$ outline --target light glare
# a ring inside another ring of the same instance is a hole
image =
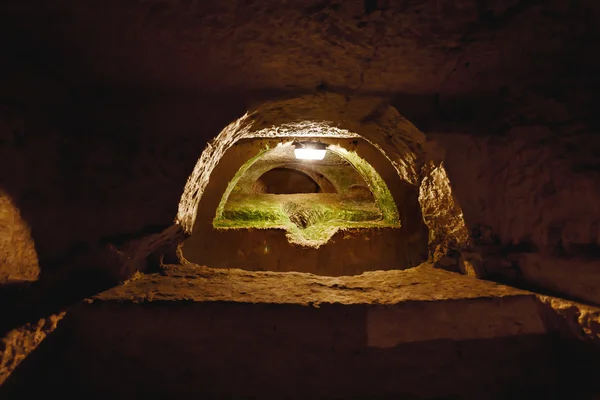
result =
[[[294,150],[296,159],[309,160],[323,160],[326,153],[326,149],[318,149],[302,148],[298,148]]]

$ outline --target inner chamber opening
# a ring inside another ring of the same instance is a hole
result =
[[[353,139],[336,140],[320,138],[329,147],[323,160],[297,160],[292,142],[282,143],[275,139],[248,139],[240,141],[224,154],[212,175],[200,203],[193,234],[183,245],[183,257],[194,263],[217,268],[238,268],[250,270],[295,271],[334,276],[359,274],[371,270],[406,269],[417,265],[427,257],[427,230],[423,224],[418,201],[418,188],[401,180],[391,164],[369,142]]]
[[[325,190],[312,178],[306,173],[287,167],[282,167],[271,170],[262,175],[255,183],[253,187],[253,193],[277,194],[278,195],[285,194],[308,193],[324,193],[329,187]],[[330,189],[335,190],[329,181]],[[323,177],[324,181],[327,179]]]

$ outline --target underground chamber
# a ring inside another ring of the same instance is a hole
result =
[[[436,255],[450,249],[458,253],[468,245],[469,236],[442,160],[426,149],[425,138],[392,108],[377,124],[337,124],[323,118],[303,119],[273,116],[276,109],[291,107],[277,102],[230,124],[204,149],[184,189],[174,226],[134,244],[129,266],[148,255],[159,259],[159,273],[149,269],[133,275],[123,284],[96,295],[56,316],[57,327],[8,379],[0,394],[29,396],[38,389],[29,383],[34,379],[46,388],[87,398],[177,398],[191,395],[209,398],[314,398],[503,399],[547,397],[563,389],[574,372],[566,370],[562,363],[589,359],[566,356],[572,343],[558,341],[554,322],[573,320],[561,311],[573,306],[521,290],[443,270]]]
[[[183,243],[182,254],[190,262],[217,268],[237,268],[253,270],[308,272],[328,276],[354,275],[371,270],[405,269],[415,266],[426,259],[427,229],[420,217],[417,188],[401,179],[388,161],[377,149],[361,138],[342,139],[310,137],[292,138],[244,139],[232,146],[219,161],[201,198],[192,236]],[[313,151],[318,155],[304,154],[305,150]]]
[[[561,399],[598,400],[600,367],[600,142],[598,114],[598,48],[600,4],[598,0],[556,1],[168,1],[160,0],[100,2],[9,0],[0,3],[1,54],[0,137],[0,320],[0,399],[38,399],[56,393],[67,399],[339,399],[470,400]]]

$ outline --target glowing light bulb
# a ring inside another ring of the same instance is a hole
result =
[[[295,148],[294,152],[296,159],[307,160],[323,160],[326,153],[326,149],[304,148]]]

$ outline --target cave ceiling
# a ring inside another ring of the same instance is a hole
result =
[[[129,0],[77,1],[5,0],[0,7],[0,28],[3,39],[2,51],[12,68],[30,68],[41,70],[71,91],[116,90],[170,92],[310,92],[320,88],[351,93],[393,95],[407,107],[449,99],[459,105],[466,97],[476,103],[504,96],[507,91],[530,90],[547,97],[568,97],[571,91],[597,85],[595,47],[600,35],[595,21],[600,9],[600,2],[593,0],[454,0],[352,1],[262,0]]]

